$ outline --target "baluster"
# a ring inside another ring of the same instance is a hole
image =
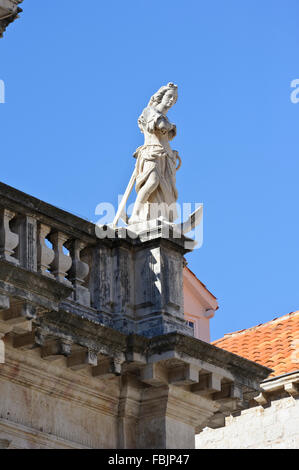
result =
[[[87,245],[79,240],[74,240],[67,244],[66,245],[69,250],[72,260],[72,266],[68,274],[68,278],[72,283],[75,288],[74,295],[74,300],[79,303],[85,306],[90,306],[90,293],[88,288],[84,287],[84,281],[87,276],[89,272],[89,267],[87,263],[83,262],[80,258],[80,253]]]
[[[71,282],[66,279],[67,273],[71,267],[72,263],[72,257],[68,256],[63,253],[63,247],[69,237],[61,232],[55,232],[50,235],[50,240],[53,245],[55,256],[53,261],[51,264],[51,271],[54,275],[57,281],[62,282],[70,286],[71,286]]]
[[[54,278],[54,275],[49,272],[50,266],[54,259],[55,255],[54,251],[46,245],[45,240],[47,236],[51,231],[51,227],[40,223],[38,230],[37,257],[38,255],[38,271],[42,274],[51,278]]]
[[[15,264],[19,264],[19,260],[12,256],[15,252],[14,249],[18,246],[19,240],[19,236],[15,233],[10,230],[10,221],[15,217],[15,213],[7,209],[2,208],[0,211],[1,222],[0,231],[0,258],[5,259],[5,260]]]
[[[21,266],[31,271],[37,271],[37,222],[35,218],[25,215],[27,216],[18,217],[15,222],[13,227],[14,227],[19,235],[19,243],[17,251],[18,258]]]
[[[4,364],[5,362],[5,344],[3,340],[5,333],[2,332],[0,328],[0,364]]]
[[[9,297],[4,295],[0,294],[0,364],[6,363],[5,362],[5,344],[3,340],[5,336],[10,330],[10,326],[7,326],[7,324],[2,323],[2,315],[1,315],[3,311],[5,312],[10,306],[10,301]]]

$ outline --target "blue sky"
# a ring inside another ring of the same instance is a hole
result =
[[[137,125],[137,118],[151,95],[162,85],[172,80],[179,85],[179,100],[168,116],[179,128],[172,147],[179,150],[183,163],[177,177],[180,202],[204,202],[204,245],[187,256],[189,266],[218,298],[220,308],[211,323],[212,339],[217,339],[225,333],[259,324],[299,308],[299,255],[298,184],[299,162],[299,105],[290,101],[290,82],[299,77],[299,5],[297,0],[227,0],[207,1],[194,0],[165,2],[140,0],[93,2],[78,9],[78,1],[24,0],[21,17],[8,28],[4,38],[0,40],[0,78],[6,84],[6,104],[0,104],[1,153],[1,181],[55,205],[94,221],[96,205],[102,201],[117,202],[117,195],[124,191],[134,167],[133,152],[143,141]]]

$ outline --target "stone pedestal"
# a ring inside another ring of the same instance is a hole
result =
[[[100,242],[94,265],[92,281],[94,289],[93,298],[97,309],[102,309],[113,315],[112,326],[120,331],[128,333],[135,333],[149,337],[176,331],[188,335],[193,335],[193,331],[184,319],[183,280],[183,270],[185,263],[184,254],[189,251],[194,242],[176,231],[170,224],[157,220],[114,230],[108,229],[108,237]]]

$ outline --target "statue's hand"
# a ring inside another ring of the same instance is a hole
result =
[[[166,134],[168,132],[168,128],[167,123],[163,117],[160,117],[157,122],[156,128],[163,134]]]

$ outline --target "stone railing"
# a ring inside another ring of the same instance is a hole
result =
[[[0,208],[0,215],[1,224],[0,233],[0,259],[21,267],[33,272],[37,272],[49,278],[54,279],[69,286],[73,286],[76,293],[75,299],[89,306],[90,302],[87,289],[83,287],[84,280],[88,274],[89,270],[88,264],[80,260],[80,253],[88,245],[77,239],[71,239],[70,236],[43,223],[34,217],[20,214],[4,208]],[[68,255],[63,251],[67,246],[70,250]],[[46,240],[52,243],[52,248],[47,244]]]
[[[73,292],[70,297],[81,305],[90,306],[90,297],[89,290],[85,285],[85,281],[89,273],[89,265],[81,260],[83,250],[90,245],[77,238],[73,238],[63,232],[43,223],[36,218],[25,216],[20,216],[16,213],[4,209],[1,214],[2,218],[2,233],[0,253],[1,258],[31,271],[35,272],[73,288]],[[50,241],[52,246],[48,246]]]
[[[183,296],[183,254],[189,250],[184,250],[181,240],[162,239],[158,230],[153,231],[147,240],[125,237],[121,233],[113,238],[97,238],[94,224],[0,183],[0,259],[2,266],[0,273],[0,283],[9,272],[14,285],[26,282],[22,295],[28,304],[33,293],[40,299],[30,309],[43,312],[44,300],[55,289],[56,299],[46,306],[46,310],[61,310],[75,313],[127,333],[139,333],[150,336],[172,331],[179,331],[192,336],[193,332],[184,319]],[[0,294],[5,295],[5,289],[0,285]],[[159,275],[164,268],[166,276]]]
[[[79,218],[22,193],[2,184],[0,188],[0,258],[2,265],[0,276],[2,282],[4,282],[3,276],[10,272],[19,277],[19,283],[30,277],[31,281],[26,286],[27,291],[34,291],[39,289],[38,285],[41,281],[44,286],[48,286],[50,292],[56,287],[61,293],[56,299],[60,301],[66,299],[86,307],[90,307],[90,293],[88,283],[90,268],[84,257],[88,257],[88,250],[97,242],[94,233],[94,225]],[[58,305],[51,304],[51,309],[58,310]],[[12,272],[12,265],[15,269]]]

